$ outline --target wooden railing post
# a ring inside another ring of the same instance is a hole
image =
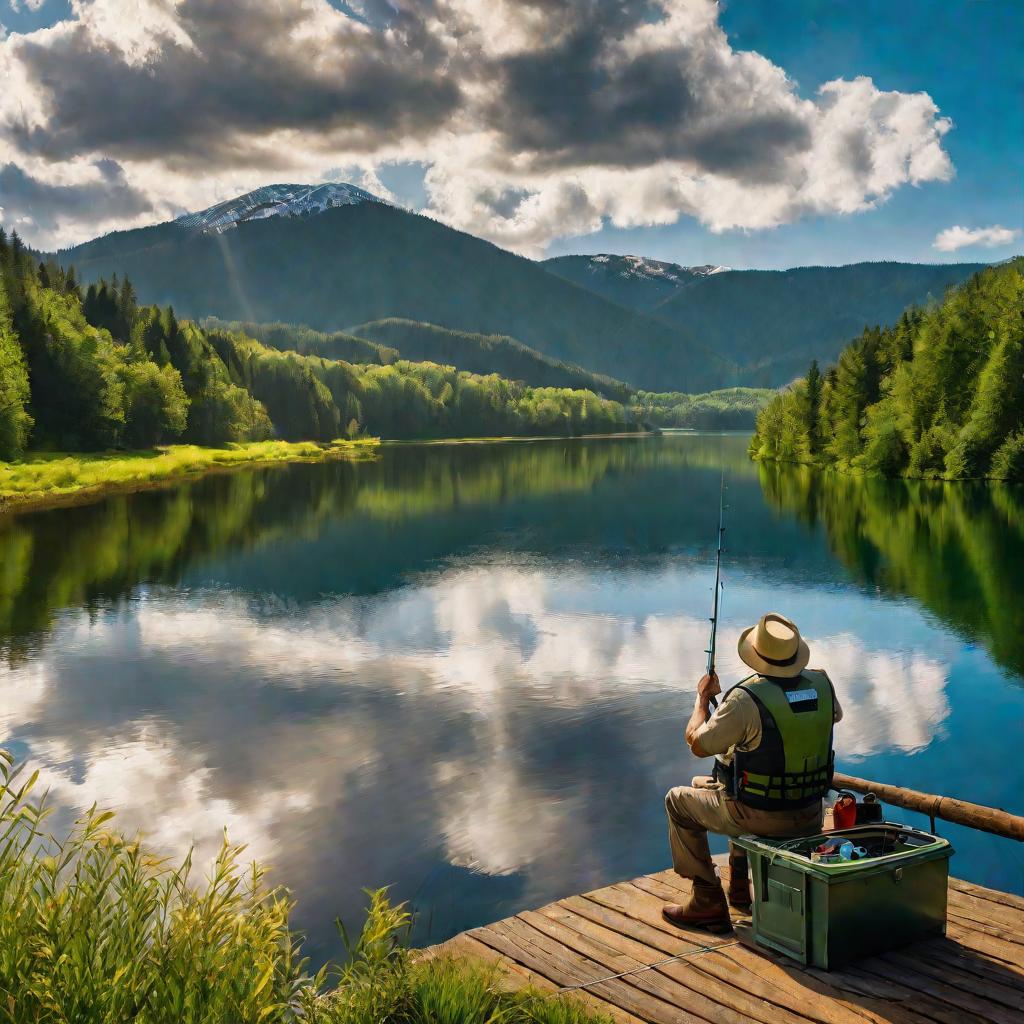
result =
[[[833,789],[865,793],[872,792],[883,802],[927,815],[934,821],[935,818],[1018,841],[1024,841],[1024,817],[1010,813],[1002,809],[992,808],[945,796],[930,794],[847,775],[837,772],[833,776]]]

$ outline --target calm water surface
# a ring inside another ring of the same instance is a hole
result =
[[[743,437],[678,435],[660,438],[386,447],[376,463],[281,467],[216,476],[170,489],[0,521],[0,743],[37,765],[65,824],[93,802],[117,809],[121,823],[170,853],[215,851],[224,826],[293,889],[314,957],[338,954],[332,918],[358,923],[363,888],[388,884],[419,911],[416,938],[423,943],[548,900],[667,866],[662,793],[703,769],[682,744],[682,730],[704,660],[721,464],[726,464],[730,509],[720,673],[737,679],[736,634],[768,609],[795,617],[833,679],[848,715],[836,735],[840,768],[855,774],[1021,810],[1024,715],[1024,489],[856,480],[792,467],[757,467],[745,458]],[[1015,844],[949,827],[959,876],[1021,893],[1024,861]]]

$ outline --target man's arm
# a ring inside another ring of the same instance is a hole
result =
[[[717,674],[712,671],[711,675],[705,675],[699,682],[693,711],[685,731],[686,741],[695,757],[703,758],[711,755],[702,748],[697,735],[698,731],[704,726],[711,716],[710,702],[711,698],[722,692]]]

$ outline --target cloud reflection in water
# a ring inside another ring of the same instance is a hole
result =
[[[436,928],[462,927],[506,902],[533,903],[665,863],[660,794],[700,768],[683,748],[681,731],[704,660],[706,580],[681,562],[636,571],[533,561],[455,568],[377,596],[330,599],[311,607],[256,600],[225,590],[145,592],[116,612],[64,614],[51,645],[34,662],[0,670],[0,731],[28,748],[64,818],[94,803],[117,808],[122,826],[141,829],[163,850],[179,855],[193,842],[207,858],[219,844],[223,825],[297,892],[315,944],[325,941],[334,914],[355,915],[362,886],[395,883],[397,896],[409,897],[440,869],[474,874]],[[944,662],[929,645],[874,647],[864,637],[891,638],[901,619],[923,636],[918,613],[907,606],[870,602],[855,632],[827,633],[849,595],[765,586],[764,581],[740,577],[730,587],[719,665],[724,680],[745,675],[733,650],[736,631],[768,602],[796,611],[814,649],[814,662],[830,669],[847,714],[837,738],[841,757],[851,759],[884,748],[912,751],[927,745],[949,713]],[[444,904],[428,887],[420,902]]]

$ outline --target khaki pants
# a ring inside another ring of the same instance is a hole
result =
[[[708,832],[734,837],[750,834],[768,837],[799,837],[820,831],[823,823],[823,809],[821,803],[795,811],[767,811],[750,808],[729,798],[722,785],[705,776],[694,778],[691,787],[676,787],[666,794],[665,803],[669,821],[669,835],[674,869],[681,877],[700,881],[710,885],[718,884],[708,845]]]

